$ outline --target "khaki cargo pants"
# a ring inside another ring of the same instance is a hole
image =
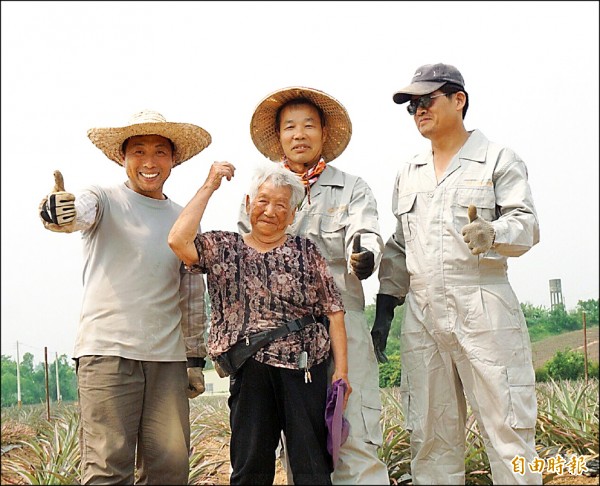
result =
[[[131,360],[113,356],[85,356],[78,359],[77,370],[79,401],[81,415],[80,434],[82,484],[134,484],[137,452],[137,484],[187,484],[189,471],[189,453],[190,439],[189,406],[186,390],[187,382],[186,362],[152,362]]]

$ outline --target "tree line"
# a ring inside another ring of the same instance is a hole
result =
[[[50,401],[58,401],[59,398],[65,401],[77,401],[77,386],[74,362],[64,354],[59,356],[52,362],[48,362],[48,390]],[[21,398],[21,404],[38,404],[46,402],[46,374],[45,363],[34,364],[34,357],[33,353],[25,352],[19,366],[19,371]],[[11,356],[1,355],[1,407],[18,405],[17,370],[17,363]],[[57,373],[58,375],[58,385],[59,397],[57,394]]]
[[[534,342],[556,334],[581,329],[583,325],[583,313],[585,312],[587,326],[599,326],[599,299],[591,299],[584,301],[578,301],[576,308],[568,311],[563,305],[557,305],[550,309],[543,306],[534,306],[528,303],[521,304],[531,339]],[[22,404],[37,404],[46,402],[45,375],[45,363],[33,364],[34,356],[30,353],[25,353],[19,367]],[[74,362],[64,354],[57,357],[55,361],[48,364],[48,381],[50,401],[58,401],[56,379],[57,366],[60,398],[65,401],[77,401],[77,385]],[[399,386],[401,373],[400,356],[400,335],[404,309],[404,305],[396,309],[389,336],[386,351],[388,362],[380,365],[380,387]],[[9,356],[1,355],[1,407],[12,406],[18,404],[16,362]],[[375,317],[375,304],[366,305],[365,313],[368,322],[371,327]],[[561,363],[580,359],[563,353],[556,359]],[[207,368],[212,368],[211,362],[207,360]]]

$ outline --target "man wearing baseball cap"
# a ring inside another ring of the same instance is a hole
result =
[[[189,400],[204,392],[203,370],[206,353],[204,334],[206,319],[204,304],[205,287],[202,275],[188,273],[167,244],[167,236],[182,208],[164,194],[163,187],[173,168],[195,156],[211,143],[211,135],[199,126],[186,123],[168,122],[159,112],[144,110],[133,115],[125,126],[89,129],[88,136],[107,158],[124,168],[128,179],[114,186],[90,186],[77,196],[65,191],[62,175],[56,170],[54,190],[40,203],[40,217],[46,229],[62,233],[80,232],[83,245],[83,298],[74,353],[76,364],[81,421],[80,434],[82,484],[188,484],[190,439]]]
[[[377,297],[376,316],[372,334],[376,350],[384,350],[395,306],[406,303],[401,337],[402,391],[406,427],[411,433],[411,471],[413,484],[465,484],[465,426],[467,410],[465,395],[474,413],[486,447],[494,484],[541,484],[541,474],[516,468],[514,461],[521,457],[529,464],[536,458],[535,429],[537,415],[534,373],[529,336],[521,306],[507,278],[507,258],[523,255],[539,241],[539,226],[529,184],[526,165],[513,150],[488,140],[480,130],[467,131],[463,123],[469,100],[462,74],[452,65],[438,63],[421,66],[416,71],[410,84],[392,95],[395,103],[406,104],[420,134],[431,142],[431,148],[411,159],[398,172],[393,191],[393,212],[397,219],[396,230],[386,243],[379,271],[380,288]]]

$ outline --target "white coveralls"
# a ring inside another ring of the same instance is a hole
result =
[[[288,232],[310,238],[317,246],[328,263],[335,282],[341,293],[345,311],[345,322],[348,346],[348,377],[353,390],[349,398],[344,414],[350,424],[349,437],[340,449],[339,460],[332,475],[332,484],[389,484],[388,467],[378,458],[377,451],[383,441],[380,421],[381,407],[378,373],[378,367],[368,326],[364,313],[364,295],[361,281],[352,273],[349,261],[352,250],[352,241],[356,234],[361,234],[361,246],[374,253],[376,270],[384,247],[380,234],[376,201],[371,190],[364,180],[328,165],[310,189],[310,205],[305,197]],[[241,233],[250,230],[245,208],[241,208],[238,226]]]
[[[465,427],[466,413],[465,392],[477,420],[490,462],[494,484],[541,484],[541,475],[530,472],[526,463],[524,475],[514,471],[511,461],[518,455],[528,464],[536,457],[535,434],[537,407],[530,341],[523,313],[507,278],[507,256],[518,257],[539,242],[539,227],[524,162],[511,150],[488,141],[480,131],[475,130],[451,162],[441,180],[436,182],[432,152],[416,156],[398,172],[394,188],[392,208],[397,220],[396,230],[386,244],[379,271],[380,293],[406,298],[404,320],[401,332],[401,390],[406,427],[411,432],[412,472],[413,484],[464,484]],[[473,256],[460,231],[468,222],[467,208],[471,204],[476,205],[478,215],[493,225],[496,237],[493,246],[487,253]]]

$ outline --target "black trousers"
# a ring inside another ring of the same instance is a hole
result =
[[[272,485],[275,474],[276,451],[283,429],[286,437],[287,451],[295,485],[331,485],[332,459],[326,447],[327,431],[324,417],[327,391],[327,361],[310,368],[312,382],[305,383],[305,376],[303,371],[280,368],[262,364],[251,358],[230,379],[230,395],[229,399],[231,432],[230,455],[232,470],[230,484]]]

